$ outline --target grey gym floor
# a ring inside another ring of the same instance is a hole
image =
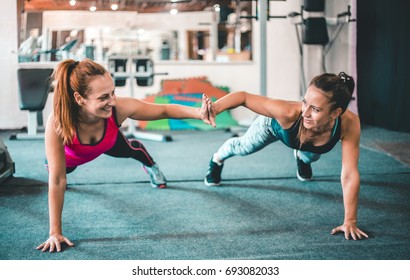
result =
[[[363,126],[362,133],[359,168],[361,173],[361,187],[357,225],[371,236],[368,240],[346,241],[342,234],[330,236],[331,229],[343,222],[342,190],[340,185],[341,151],[340,144],[313,165],[314,181],[301,183],[295,176],[295,164],[291,150],[278,142],[252,155],[227,160],[223,173],[224,183],[222,187],[205,187],[203,180],[211,155],[232,134],[223,130],[170,132],[173,142],[143,141],[168,178],[170,186],[166,189],[152,189],[140,163],[130,159],[116,159],[104,155],[92,162],[80,167],[68,177],[69,185],[66,193],[63,215],[63,232],[76,246],[72,248],[64,246],[61,253],[43,253],[34,249],[48,236],[47,174],[44,164],[44,141],[8,140],[12,131],[2,131],[1,135],[16,165],[16,174],[0,185],[0,259],[9,260],[204,260],[231,259],[310,260],[410,260],[410,134]]]

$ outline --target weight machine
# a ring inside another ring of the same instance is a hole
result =
[[[18,133],[10,136],[10,140],[39,140],[44,139],[43,126],[43,117],[42,112],[45,106],[47,99],[52,87],[50,77],[54,71],[53,67],[47,64],[35,63],[37,64],[27,64],[21,63],[17,72],[19,90],[18,92],[20,109],[28,112],[27,133]]]
[[[151,86],[153,83],[155,75],[167,75],[167,73],[154,73],[154,64],[151,58],[147,56],[139,56],[131,57],[133,56],[110,56],[108,60],[108,68],[114,80],[115,86],[122,87],[126,85],[127,78],[129,80],[130,96],[135,98],[134,89],[134,81],[136,81],[136,85],[142,87]],[[172,137],[169,135],[164,135],[139,131],[136,130],[135,125],[135,120],[129,119],[128,130],[125,135],[130,138],[134,138],[157,141],[161,141],[165,142],[172,141]]]
[[[300,79],[301,83],[300,88],[302,97],[306,91],[306,84],[304,67],[303,62],[304,55],[303,48],[303,44],[310,45],[323,45],[322,56],[322,70],[326,73],[326,67],[325,60],[326,56],[345,24],[356,21],[357,20],[351,18],[351,8],[349,4],[347,8],[348,10],[337,15],[336,20],[332,20],[336,24],[336,28],[329,38],[327,27],[332,21],[322,16],[308,17],[304,18],[304,12],[320,13],[324,13],[325,7],[325,0],[304,0],[300,13],[294,12],[289,13],[288,17],[292,19],[292,23],[294,24],[299,47],[300,57]]]

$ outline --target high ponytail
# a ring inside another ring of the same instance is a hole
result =
[[[346,85],[350,94],[350,97],[349,102],[352,98],[355,87],[355,83],[354,78],[348,75],[344,72],[340,72],[339,75],[340,78]]]
[[[71,60],[66,60],[60,63],[55,70],[52,76],[54,80],[54,88],[53,111],[55,118],[54,127],[58,135],[60,135],[63,139],[63,144],[68,144],[72,142],[73,135],[75,134],[75,128],[73,120],[78,113],[78,106],[75,106],[74,98],[69,87],[69,83],[70,79],[68,75],[72,73],[76,61],[69,59]]]

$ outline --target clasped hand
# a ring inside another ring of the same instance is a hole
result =
[[[216,120],[215,122],[216,116],[215,111],[213,106],[213,102],[212,101],[207,95],[203,94],[202,99],[202,105],[200,109],[201,119],[206,123],[214,127],[216,127]]]

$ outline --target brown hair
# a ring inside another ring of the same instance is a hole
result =
[[[340,72],[338,75],[326,73],[313,78],[309,86],[312,85],[321,90],[329,97],[332,111],[338,108],[342,108],[342,113],[345,112],[352,97],[355,86],[354,78],[350,76],[343,72]]]
[[[55,119],[54,127],[58,135],[60,135],[63,139],[63,143],[66,144],[72,143],[73,138],[79,121],[79,107],[74,98],[74,92],[77,92],[86,99],[86,94],[90,91],[89,82],[97,76],[104,75],[107,71],[104,67],[91,60],[87,59],[80,62],[71,59],[67,59],[59,63],[52,75],[54,87],[54,94],[53,107]]]
[[[354,91],[355,85],[354,78],[341,71],[338,75],[329,73],[325,73],[317,76],[312,79],[309,86],[314,86],[319,89],[329,98],[329,102],[331,106],[330,111],[334,111],[338,108],[341,108],[343,114],[345,112],[352,97]],[[305,132],[305,128],[302,123],[299,127],[298,135],[297,136],[299,140],[301,145],[305,142],[306,136]]]

